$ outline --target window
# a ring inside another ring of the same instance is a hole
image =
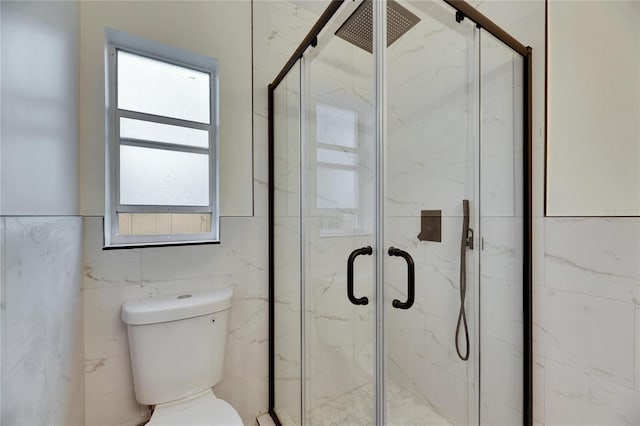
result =
[[[209,242],[218,241],[217,166],[218,112],[217,63],[215,59],[152,42],[117,31],[108,29],[106,34],[108,65],[106,83],[108,87],[107,110],[107,209],[105,217],[105,247]]]
[[[316,131],[317,149],[316,153],[317,167],[317,208],[320,215],[320,230],[322,235],[342,235],[363,232],[364,226],[359,208],[361,201],[359,174],[358,117],[356,112],[321,103],[316,103]]]

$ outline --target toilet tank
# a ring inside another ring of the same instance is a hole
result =
[[[136,398],[140,404],[153,405],[178,400],[211,388],[221,380],[232,293],[232,289],[226,289],[126,302],[122,305],[122,320],[127,324],[127,328],[132,369]]]

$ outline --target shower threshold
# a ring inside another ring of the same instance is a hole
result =
[[[372,424],[372,412],[373,390],[372,385],[368,384],[355,389],[311,410],[307,425],[312,426],[356,426]],[[388,409],[387,413],[388,425],[393,426],[450,426],[453,425],[437,412],[429,402],[415,396],[409,392],[390,382],[387,386],[387,399]],[[283,426],[297,426],[291,417],[284,415],[279,418]]]

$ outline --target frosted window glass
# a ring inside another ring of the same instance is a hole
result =
[[[174,205],[209,206],[209,155],[122,145],[120,149],[120,203],[124,205],[130,204],[145,205]]]
[[[118,50],[117,55],[117,84],[118,108],[129,110],[210,124],[210,79],[209,74]]]
[[[317,208],[331,208],[358,209],[357,190],[357,172],[353,170],[346,170],[326,168],[318,168],[317,173]]]
[[[127,118],[120,118],[120,132],[121,138],[139,139],[143,140],[161,142],[190,146],[196,147],[207,148],[209,144],[209,132],[205,130],[183,127]]]
[[[327,144],[337,145],[354,148],[357,146],[356,136],[357,116],[355,112],[319,103],[316,106],[317,129],[316,130],[317,142]]]
[[[323,163],[339,164],[340,165],[355,166],[357,163],[357,154],[352,153],[348,152],[325,149],[317,149],[317,161]]]

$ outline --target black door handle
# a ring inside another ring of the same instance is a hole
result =
[[[373,252],[372,247],[368,246],[354,250],[350,255],[348,259],[347,266],[347,295],[351,303],[355,305],[368,305],[368,298],[364,297],[356,298],[354,294],[353,269],[353,265],[355,260],[357,256],[362,255],[371,255]]]
[[[415,267],[414,262],[410,254],[403,250],[394,247],[390,247],[388,251],[388,255],[402,257],[406,261],[408,270],[408,288],[407,299],[404,303],[399,300],[395,298],[392,302],[392,307],[399,309],[408,309],[414,304],[415,296]]]

